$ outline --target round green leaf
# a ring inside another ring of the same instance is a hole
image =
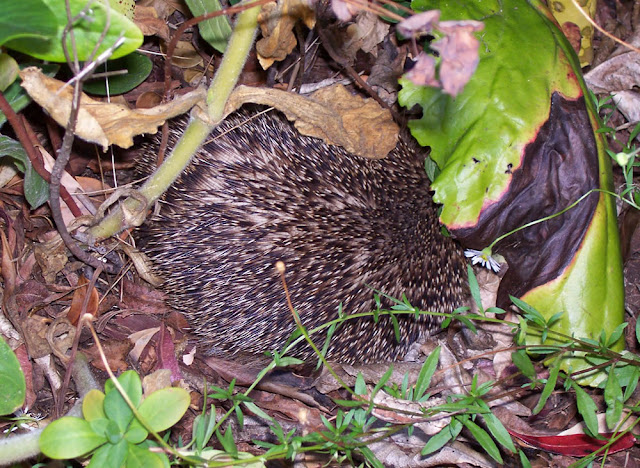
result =
[[[151,61],[146,55],[135,52],[122,58],[108,62],[97,69],[98,73],[109,71],[127,70],[126,74],[107,77],[85,83],[83,88],[85,92],[98,95],[107,95],[107,89],[106,82],[108,79],[108,95],[114,95],[123,94],[133,89],[145,80],[151,72],[153,66]]]
[[[104,411],[108,418],[116,422],[121,432],[124,433],[133,418],[133,413],[111,380],[105,382],[105,392]],[[140,378],[134,371],[127,371],[118,377],[118,381],[122,386],[134,406],[138,406],[142,396],[142,390]]]
[[[83,400],[82,407],[83,416],[87,421],[91,421],[95,419],[102,419],[106,418],[103,407],[105,397],[104,393],[96,389],[91,389],[85,396]]]
[[[139,413],[146,423],[156,432],[165,430],[172,426],[179,421],[189,407],[190,401],[189,393],[184,389],[177,387],[169,387],[157,391],[148,396],[142,403],[138,409]]]
[[[74,35],[77,46],[78,60],[87,60],[100,40],[109,16],[109,28],[98,50],[98,55],[116,43],[122,34],[125,42],[111,55],[113,59],[125,56],[139,47],[143,41],[143,35],[139,28],[131,21],[124,16],[100,2],[93,2],[89,10],[84,9],[87,5],[86,0],[69,0],[71,11],[71,16],[74,17],[84,10],[87,16],[78,20],[74,26]],[[47,34],[46,38],[36,37],[20,37],[6,42],[5,46],[19,51],[36,58],[56,62],[66,62],[62,46],[62,36],[67,20],[64,0],[44,0],[45,4],[53,11],[48,12],[49,20],[55,23],[56,29],[54,34]],[[20,6],[23,17],[32,15],[32,11]],[[33,34],[37,33],[38,29],[30,29]]]
[[[17,358],[7,343],[0,337],[0,415],[10,414],[24,403],[26,387],[24,376]]]
[[[147,430],[140,424],[138,420],[134,420],[129,427],[124,436],[127,441],[133,444],[139,444],[147,438],[148,434]]]
[[[96,450],[91,459],[88,468],[93,468],[122,467],[127,456],[129,446],[125,440],[121,439],[117,444],[106,444]]]
[[[79,457],[88,453],[106,442],[106,438],[95,433],[88,422],[83,419],[72,417],[65,417],[53,422],[44,429],[39,441],[41,451],[47,456],[54,459],[70,459]]]

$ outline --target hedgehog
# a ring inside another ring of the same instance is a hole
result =
[[[286,280],[292,303],[307,331],[323,325],[343,315],[365,314],[341,323],[329,341],[326,359],[347,363],[368,363],[401,360],[413,343],[440,328],[441,317],[427,315],[367,316],[372,310],[393,305],[389,297],[404,298],[421,310],[447,313],[467,303],[466,267],[463,253],[454,240],[443,235],[424,166],[425,153],[405,137],[385,159],[374,160],[352,155],[342,148],[299,134],[288,120],[275,111],[252,117],[256,109],[235,113],[221,124],[161,200],[159,210],[142,226],[138,234],[140,246],[165,281],[163,286],[171,306],[184,313],[207,354],[224,357],[260,355],[267,351],[281,349],[296,328],[275,263],[282,261],[286,266]],[[149,149],[139,167],[143,175],[153,172],[155,151]],[[290,354],[303,359],[312,358],[313,352],[306,342],[296,345]],[[170,147],[175,144],[187,121],[183,119],[171,125]],[[311,337],[320,350],[328,335],[326,326]]]

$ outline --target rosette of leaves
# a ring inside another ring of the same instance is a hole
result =
[[[416,86],[406,79],[402,80],[401,103],[409,108],[417,104],[423,107],[423,118],[410,123],[411,131],[421,144],[431,146],[433,159],[441,170],[433,184],[435,202],[443,204],[441,220],[466,247],[482,250],[500,236],[528,223],[560,212],[594,189],[612,189],[610,160],[605,153],[602,138],[596,133],[597,119],[593,103],[587,99],[577,57],[543,5],[536,0],[413,0],[412,7],[417,11],[439,9],[443,20],[476,20],[484,22],[484,30],[476,35],[480,42],[478,67],[470,81],[455,98],[434,87]],[[519,231],[501,240],[492,250],[508,259],[509,268],[500,285],[498,305],[504,308],[510,304],[510,295],[520,298],[542,312],[547,320],[562,312],[553,329],[567,335],[598,340],[603,330],[608,337],[624,319],[622,267],[614,201],[610,195],[594,191],[573,208],[561,215]],[[588,367],[583,357],[574,355],[562,364],[565,370]],[[539,335],[527,337],[530,343],[539,342]],[[621,338],[612,346],[618,351],[623,345]]]
[[[161,453],[148,450],[159,445],[154,441],[148,439],[149,431],[159,432],[168,429],[180,420],[190,404],[190,396],[186,390],[176,387],[170,387],[157,390],[142,400],[142,388],[139,376],[133,371],[126,371],[117,379],[136,410],[136,415],[111,380],[106,382],[104,394],[98,390],[91,390],[84,398],[82,408],[84,418],[64,417],[51,423],[43,432],[40,441],[40,449],[46,456],[56,459],[71,459],[91,455],[90,467],[155,467],[162,468],[170,465],[167,456]]]

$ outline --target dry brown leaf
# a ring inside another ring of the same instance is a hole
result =
[[[2,257],[1,261],[2,269],[2,275],[4,282],[4,295],[11,295],[15,289],[16,285],[16,268],[13,259],[12,250],[9,245],[9,243],[4,232],[0,230],[0,235],[2,247]]]
[[[315,11],[303,0],[283,0],[277,4],[270,3],[263,6],[258,20],[261,28],[262,38],[257,42],[256,47],[258,58],[263,69],[269,68],[274,62],[283,60],[294,48],[297,43],[293,28],[299,18],[310,30],[315,24]]]
[[[47,339],[47,332],[49,331],[50,319],[37,315],[33,315],[25,318],[21,323],[23,337],[26,343],[28,352],[32,359],[43,357],[49,355],[52,351]]]
[[[355,23],[351,24],[347,27],[347,37],[341,50],[341,55],[345,57],[355,57],[357,53],[360,49],[377,57],[377,46],[388,35],[390,27],[389,24],[383,22],[379,16],[373,12],[361,11],[356,18]]]
[[[34,244],[34,254],[37,262],[41,269],[44,279],[47,284],[53,284],[57,275],[64,267],[67,263],[68,259],[65,246],[62,240],[59,236],[55,236],[54,238],[46,242]]]
[[[90,215],[92,214],[85,204],[87,199],[84,195],[83,190],[80,184],[65,170],[62,174],[60,181],[60,184],[65,187],[68,193],[70,194],[83,215]],[[37,146],[42,156],[44,165],[46,169],[50,174],[56,161],[54,159],[43,147]],[[64,200],[60,200],[62,201],[60,208],[63,219],[66,225],[70,225],[76,218],[71,211]]]
[[[147,6],[135,5],[135,11],[134,22],[141,30],[144,36],[156,35],[168,43],[170,39],[170,35],[168,26],[165,20],[158,17],[159,16],[157,10],[152,6]]]
[[[336,85],[316,91],[308,97],[273,89],[240,86],[235,89],[227,103],[226,114],[231,113],[243,104],[248,102],[273,106],[285,114],[288,119],[293,122],[297,130],[302,134],[322,139],[329,144],[341,146],[351,153],[373,159],[383,159],[397,144],[399,130],[392,118],[390,111],[381,107],[373,100],[351,95],[342,85]]]
[[[171,377],[171,371],[168,369],[158,369],[152,373],[145,376],[142,381],[143,391],[144,396],[146,397],[158,390],[160,390],[164,388],[168,388],[172,386]]]
[[[621,112],[630,123],[635,123],[640,121],[640,93],[632,90],[628,90],[624,91],[619,91],[613,95],[613,100],[617,108],[617,110]]]
[[[191,43],[186,41],[178,41],[171,58],[171,64],[183,69],[187,69],[203,65],[203,61],[202,57]],[[166,48],[163,46],[163,52],[166,52]]]
[[[635,52],[627,52],[609,59],[594,68],[585,75],[585,80],[589,88],[596,94],[617,92],[618,91],[629,90],[640,85],[640,54]]]
[[[87,294],[90,294],[85,313],[88,313],[95,317],[99,315],[98,307],[99,303],[99,294],[95,287],[91,287],[91,291],[88,291],[89,282],[83,274],[78,280],[78,288],[74,292],[70,308],[67,315],[68,320],[74,325],[76,325],[83,311],[83,307]]]
[[[160,329],[160,327],[154,327],[135,332],[128,337],[129,339],[134,345],[129,354],[132,360],[137,363],[139,360],[142,353],[150,341],[157,333]]]
[[[102,346],[108,363],[110,368],[113,372],[122,372],[128,369],[129,365],[126,360],[131,344],[126,340],[107,340],[102,342]],[[105,371],[103,363],[96,345],[91,347],[86,348],[82,351],[91,359],[91,364],[98,369]]]
[[[75,132],[77,136],[87,141],[96,143],[102,146],[104,150],[113,143],[125,149],[133,145],[133,137],[140,134],[155,134],[158,127],[166,120],[186,112],[205,96],[204,89],[198,89],[177,98],[171,102],[149,109],[130,110],[121,105],[107,103],[94,100],[83,93]],[[22,85],[33,99],[40,105],[62,126],[66,126],[70,112],[73,88],[65,83],[43,75],[37,67],[30,67],[21,71]]]
[[[136,102],[136,108],[140,109],[145,108],[152,108],[162,103],[162,96],[158,93],[151,91],[142,93],[137,99]]]
[[[165,20],[177,10],[181,12],[185,16],[189,16],[190,14],[189,10],[185,2],[180,0],[141,0],[136,2],[136,6],[153,7],[157,13],[159,18]]]

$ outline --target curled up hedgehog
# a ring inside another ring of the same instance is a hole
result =
[[[159,212],[140,229],[141,246],[163,278],[172,305],[185,314],[209,355],[258,354],[280,348],[296,328],[275,264],[284,261],[291,300],[308,331],[337,318],[340,304],[344,315],[361,314],[375,310],[374,289],[397,299],[405,295],[412,304],[424,310],[449,313],[466,302],[466,267],[461,248],[451,239],[442,235],[424,167],[425,155],[403,140],[384,160],[372,160],[348,154],[344,149],[299,134],[286,119],[275,111],[252,118],[246,111],[232,115],[214,133],[161,201]],[[432,316],[398,315],[400,341],[396,339],[393,325],[389,316],[356,318],[342,323],[330,341],[327,358],[333,361],[366,363],[402,359],[412,343],[439,328],[441,320]],[[310,347],[302,342],[291,354],[304,359],[314,356]],[[174,145],[187,120],[173,124],[170,146]],[[153,171],[153,151],[149,151],[141,170],[146,174]],[[326,328],[311,337],[321,349],[326,336]],[[393,304],[383,298],[383,308]]]

